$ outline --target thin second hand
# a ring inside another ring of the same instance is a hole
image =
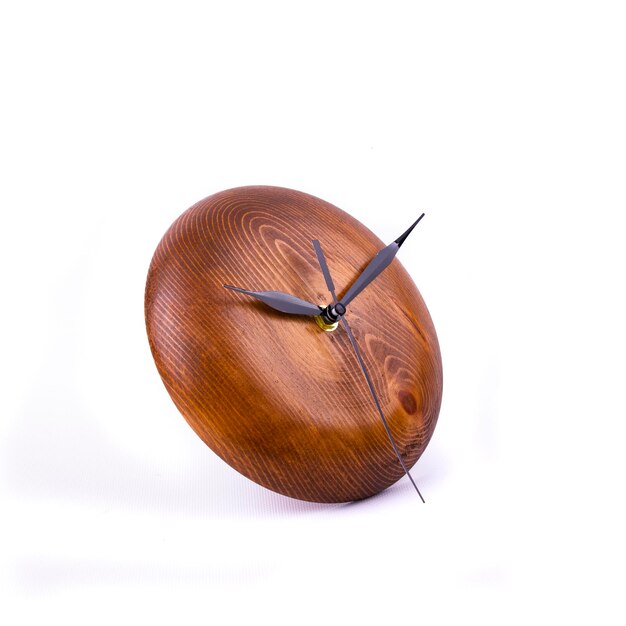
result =
[[[326,262],[325,256],[322,250],[320,242],[317,240],[313,240],[313,244],[325,281],[333,300],[333,304],[336,305],[337,301],[334,285],[328,266]]]
[[[359,347],[348,323],[342,315],[340,320],[346,331],[366,380],[368,387],[373,398],[378,412],[395,453],[404,471],[410,480],[422,502],[426,503],[414,480],[404,462],[390,430],[389,426],[383,412],[367,369],[360,353]],[[332,297],[334,306],[338,303],[335,292],[334,285],[320,242],[317,240],[313,240],[313,245],[326,282],[327,287]]]
[[[421,493],[403,460],[400,452],[395,441],[383,412],[372,382],[367,369],[361,355],[355,338],[345,318],[341,316],[340,320],[346,331],[364,375],[368,386],[389,439],[396,455],[402,467],[423,503],[426,503]]]

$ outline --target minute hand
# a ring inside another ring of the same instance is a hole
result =
[[[399,249],[409,235],[425,214],[423,214],[412,224],[410,228],[397,239],[378,253],[370,262],[365,269],[341,299],[341,303],[346,306],[359,294],[381,273],[388,267],[395,257]]]

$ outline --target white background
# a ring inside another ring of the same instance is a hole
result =
[[[622,2],[195,2],[5,2],[0,11],[1,382],[0,459],[0,617],[4,624],[181,624],[566,623],[624,624],[624,462],[625,406],[624,212],[626,208],[626,10]],[[421,506],[406,479],[369,501],[337,507],[302,503],[265,491],[223,464],[194,434],[173,406],[153,365],[143,323],[143,288],[151,256],[166,227],[187,207],[215,191],[246,184],[278,184],[315,194],[353,214],[386,241],[392,241],[423,209],[427,216],[399,255],[426,299],[438,331],[444,362],[444,400],[435,438],[413,472],[428,502]]]

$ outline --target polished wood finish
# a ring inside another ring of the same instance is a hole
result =
[[[357,220],[332,205],[307,194],[282,188],[258,186],[237,188],[215,194],[194,205],[175,221],[159,244],[151,264],[146,287],[145,310],[148,335],[156,365],[170,395],[191,427],[213,451],[238,471],[259,484],[287,496],[317,502],[352,501],[376,494],[401,478],[404,474],[391,446],[349,342],[341,326],[334,332],[324,332],[311,318],[282,314],[251,298],[223,288],[224,282],[252,290],[281,290],[325,306],[330,300],[311,242],[316,237],[323,246],[340,297],[384,244]],[[438,417],[442,392],[442,365],[436,333],[423,299],[397,258],[350,306],[346,315],[359,344],[393,434],[407,467],[413,466],[429,442]],[[401,253],[410,255],[410,246],[420,242],[408,242]]]

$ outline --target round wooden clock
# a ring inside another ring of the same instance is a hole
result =
[[[277,187],[253,186],[222,191],[195,204],[173,223],[157,247],[148,274],[145,298],[146,329],[156,365],[170,396],[191,427],[212,450],[243,475],[272,490],[291,497],[316,502],[347,502],[374,495],[397,481],[410,470],[425,449],[436,425],[442,397],[442,364],[435,329],[422,297],[395,255],[414,226],[387,247],[357,220],[333,205],[305,193]]]

